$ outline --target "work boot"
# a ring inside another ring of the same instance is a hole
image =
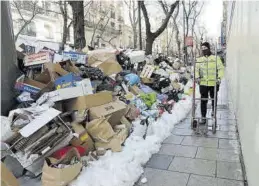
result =
[[[206,118],[202,118],[200,122],[200,124],[204,124],[202,125],[206,124]]]

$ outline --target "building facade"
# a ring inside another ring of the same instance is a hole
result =
[[[122,1],[85,1],[85,31],[86,45],[102,47],[120,47],[124,48],[132,46],[133,38],[132,32],[129,26],[125,25],[123,15],[123,8]],[[24,44],[33,51],[36,52],[45,46],[58,51],[62,40],[63,30],[63,18],[61,13],[59,4],[57,2],[39,1],[37,5],[39,11],[28,26],[23,29],[16,41],[16,45]],[[22,17],[26,20],[29,20],[32,16],[32,1],[19,1],[19,10],[15,6],[11,6],[12,17],[13,21],[14,35],[16,35],[21,29],[24,24]],[[70,26],[67,38],[67,45],[73,45],[74,42],[73,37],[73,26]],[[72,11],[70,5],[67,5],[68,11],[68,25],[72,18]]]
[[[259,45],[259,1],[228,1],[226,6],[227,12],[226,40],[227,42],[227,61],[226,74],[229,86],[230,98],[230,104],[234,109],[237,121],[239,134],[241,142],[241,146],[244,159],[244,163],[246,172],[246,177],[249,186],[257,186],[259,182],[258,174],[259,170],[259,118],[258,114],[259,106],[259,90],[258,83],[259,55],[258,51]]]

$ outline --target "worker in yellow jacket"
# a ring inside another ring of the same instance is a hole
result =
[[[219,87],[220,82],[223,77],[224,73],[224,67],[219,57],[216,58],[216,56],[211,54],[210,45],[208,42],[204,42],[203,44],[202,42],[201,48],[203,56],[198,58],[197,59],[196,67],[195,71],[195,75],[197,83],[199,83],[200,87],[199,86],[200,90],[201,98],[208,98],[208,94],[211,97],[209,98],[214,99],[214,95],[218,93]],[[201,112],[202,118],[201,122],[202,124],[206,123],[207,106],[208,100],[201,100]],[[214,113],[215,103],[215,101],[214,100],[212,100],[212,117]],[[216,93],[214,88],[216,86],[217,90]],[[217,100],[216,99],[216,104],[217,104]],[[216,65],[216,61],[217,59],[217,63]]]

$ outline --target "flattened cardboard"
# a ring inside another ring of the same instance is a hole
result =
[[[102,117],[109,117],[108,121],[109,121],[112,126],[114,126],[118,124],[120,124],[120,119],[121,121],[122,116],[124,116],[126,111],[126,106],[123,102],[119,101],[114,101],[116,102],[111,102],[103,105],[91,108],[89,110],[90,119],[94,119]]]
[[[25,56],[24,61],[24,65],[27,66],[35,65],[40,64],[52,62],[51,56],[49,52],[41,52],[39,53],[33,54]]]
[[[83,110],[98,106],[108,103],[112,101],[112,92],[108,91],[105,91],[101,92],[94,94],[83,96],[78,97],[74,99],[68,100],[65,106],[68,111],[75,110]]]
[[[19,185],[18,181],[12,173],[12,171],[11,173],[3,162],[1,162],[1,185],[4,186],[19,186],[20,184]]]
[[[122,151],[122,147],[121,146],[124,142],[126,139],[128,135],[128,129],[126,128],[124,129],[122,129],[118,132],[117,132],[115,136],[111,138],[112,139],[108,142],[95,142],[95,145],[96,149],[101,148],[103,148],[107,150],[110,149],[114,152],[118,152]]]

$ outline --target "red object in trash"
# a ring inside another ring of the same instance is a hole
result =
[[[77,147],[71,146],[67,146],[65,147],[64,147],[58,150],[51,155],[51,157],[55,158],[56,159],[60,159],[66,155],[72,148],[75,148],[78,152],[80,155],[80,156],[84,156],[86,150],[84,150],[86,149],[80,146],[75,146]]]

